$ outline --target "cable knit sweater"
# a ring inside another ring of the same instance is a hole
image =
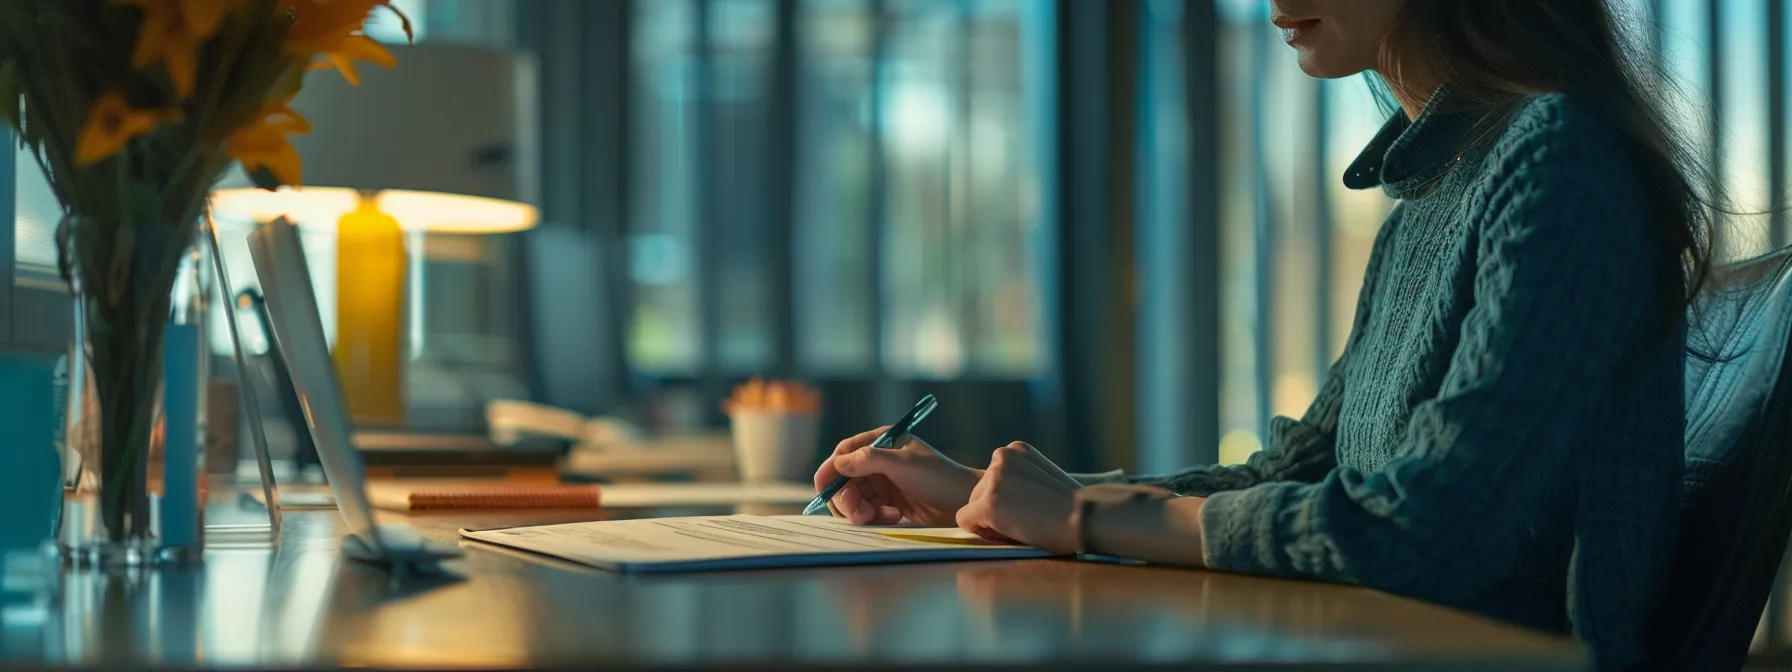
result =
[[[1626,668],[1642,660],[1644,627],[1671,559],[1682,466],[1684,329],[1670,330],[1660,318],[1662,275],[1678,267],[1650,234],[1643,191],[1616,131],[1569,95],[1541,95],[1521,102],[1484,149],[1460,155],[1476,119],[1449,109],[1447,92],[1440,92],[1413,122],[1397,113],[1351,167],[1345,181],[1352,188],[1380,187],[1402,201],[1378,234],[1348,344],[1303,419],[1276,418],[1264,449],[1242,466],[1199,468],[1167,476],[1130,479],[1208,498],[1202,515],[1206,563],[1215,569],[1356,583],[1540,628],[1575,632],[1590,645],[1600,669]]]

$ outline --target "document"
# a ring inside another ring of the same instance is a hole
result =
[[[484,530],[460,530],[463,537],[550,556],[590,566],[624,572],[679,572],[784,567],[901,563],[905,562],[1048,557],[1050,552],[1029,547],[992,542],[955,528],[891,527],[858,527],[840,518],[817,516],[769,516],[733,515],[592,522]]]

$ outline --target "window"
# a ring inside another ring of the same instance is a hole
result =
[[[1035,238],[1040,227],[1021,59],[1023,1],[954,2],[927,0],[884,3],[881,17],[863,0],[814,0],[798,3],[795,36],[777,35],[774,4],[763,0],[656,0],[635,3],[633,202],[630,275],[635,288],[628,350],[634,367],[654,374],[754,373],[774,364],[773,342],[782,329],[792,331],[798,365],[809,372],[852,374],[882,370],[905,377],[1028,376],[1041,361]],[[794,204],[788,239],[771,225],[771,175],[782,152],[793,153]],[[782,107],[770,98],[774,52],[779,39],[795,39],[795,99]],[[794,149],[767,145],[776,111],[797,115]],[[788,245],[795,268],[771,268],[775,245]],[[775,296],[773,273],[792,274],[793,296]],[[774,324],[775,302],[792,301],[792,324]]]
[[[696,259],[698,206],[704,196],[698,192],[698,139],[699,131],[697,22],[696,0],[659,0],[636,3],[632,64],[634,113],[634,188],[630,251],[630,276],[635,286],[635,306],[629,332],[629,353],[636,366],[646,370],[689,371],[698,366],[701,351]]]
[[[1724,188],[1734,213],[1720,217],[1718,259],[1727,261],[1747,258],[1766,252],[1775,245],[1765,213],[1770,206],[1770,145],[1768,141],[1767,20],[1767,3],[1725,0],[1717,2],[1671,2],[1663,18],[1663,29],[1674,51],[1666,62],[1678,65],[1677,71],[1686,81],[1681,122],[1699,131],[1695,137],[1712,143],[1714,178]]]
[[[1260,132],[1250,126],[1257,117],[1252,106],[1252,83],[1258,81],[1265,60],[1252,52],[1254,33],[1264,30],[1259,3],[1229,2],[1222,6],[1221,51],[1221,160],[1223,180],[1221,186],[1221,306],[1222,390],[1221,401],[1222,461],[1232,461],[1257,447],[1266,404],[1259,396],[1269,394],[1256,355],[1259,345],[1256,314],[1262,304],[1257,297],[1265,293],[1254,247],[1258,237],[1256,218],[1259,204],[1256,194],[1261,177],[1255,163],[1259,154],[1253,142]]]
[[[56,230],[62,218],[62,209],[41,169],[30,151],[15,144],[15,196],[16,218],[14,258],[16,276],[56,277],[58,264],[55,238]]]
[[[877,165],[879,146],[874,127],[875,25],[869,0],[812,0],[803,5],[797,107],[805,133],[798,144],[797,225],[795,283],[802,310],[797,311],[796,337],[798,362],[805,370],[829,372],[858,372],[875,362],[878,266],[867,262],[874,257],[873,181],[882,179]]]
[[[628,351],[639,369],[689,373],[706,366],[732,371],[763,370],[772,360],[771,292],[766,271],[768,203],[769,64],[773,35],[772,4],[765,0],[637,2],[633,64],[635,99],[635,184],[630,274],[636,288]]]
[[[1138,367],[1136,472],[1166,474],[1196,463],[1209,462],[1190,439],[1199,435],[1217,436],[1211,417],[1193,418],[1194,395],[1187,393],[1200,348],[1191,334],[1199,317],[1191,306],[1193,294],[1207,290],[1196,274],[1211,271],[1211,265],[1190,257],[1189,250],[1205,245],[1193,206],[1205,197],[1192,193],[1194,134],[1209,131],[1195,128],[1190,106],[1188,40],[1184,32],[1186,6],[1178,0],[1155,0],[1145,5],[1138,140],[1140,193],[1135,245],[1138,269],[1138,360],[1149,363]]]
[[[954,377],[965,374],[1024,377],[1036,370],[1041,355],[1037,257],[1034,251],[1039,196],[1028,137],[1031,120],[1023,104],[1021,5],[1017,1],[966,3],[917,0],[892,4],[880,98],[887,172],[886,226],[881,246],[886,312],[882,357],[884,368],[894,374],[927,377]]]
[[[1259,448],[1271,416],[1303,414],[1345,342],[1372,241],[1392,203],[1379,190],[1351,191],[1340,184],[1344,169],[1386,119],[1360,79],[1320,82],[1307,77],[1282,45],[1278,31],[1269,24],[1265,4],[1236,0],[1221,4],[1221,187],[1222,291],[1221,462],[1237,463]]]
[[[1330,325],[1315,325],[1330,330],[1326,337],[1329,343],[1318,365],[1327,367],[1341,354],[1353,323],[1359,292],[1374,240],[1394,204],[1380,189],[1352,190],[1343,185],[1342,178],[1349,166],[1394,111],[1383,107],[1361,78],[1326,81],[1322,85],[1324,137],[1322,181],[1331,219],[1329,229],[1329,287]],[[1304,406],[1294,413],[1304,412]]]

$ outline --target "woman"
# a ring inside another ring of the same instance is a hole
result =
[[[1276,418],[1264,449],[1242,466],[1198,468],[1160,477],[1070,476],[1025,443],[998,448],[985,471],[956,464],[917,439],[896,450],[863,450],[877,430],[843,441],[815,476],[818,487],[841,473],[854,480],[835,500],[836,512],[862,525],[910,519],[1066,552],[1079,549],[1164,563],[1362,584],[1551,630],[1572,629],[1590,644],[1603,668],[1626,668],[1645,660],[1645,626],[1671,557],[1682,467],[1684,318],[1688,297],[1705,275],[1707,211],[1691,166],[1652,96],[1665,79],[1640,73],[1646,58],[1625,49],[1620,28],[1602,0],[1274,0],[1274,18],[1308,75],[1330,78],[1372,71],[1401,107],[1344,176],[1352,188],[1378,187],[1402,201],[1378,234],[1348,345],[1303,419]]]

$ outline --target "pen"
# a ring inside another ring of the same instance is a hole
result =
[[[876,438],[868,447],[879,449],[887,449],[894,448],[897,442],[932,412],[937,405],[937,401],[933,395],[927,394],[910,411]],[[814,515],[827,511],[828,502],[843,488],[850,479],[844,476],[838,476],[828,484],[804,510],[804,515]]]

